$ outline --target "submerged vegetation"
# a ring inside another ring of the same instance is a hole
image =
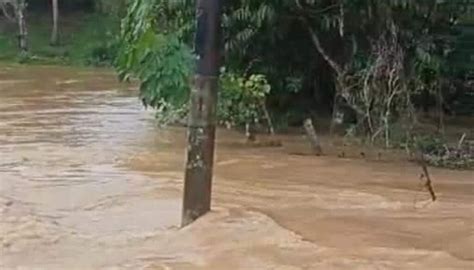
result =
[[[460,168],[473,167],[472,128],[467,132],[449,132],[449,124],[452,119],[470,118],[474,115],[474,2],[469,0],[398,0],[382,1],[360,0],[294,0],[284,1],[262,0],[225,1],[223,24],[225,36],[222,46],[225,57],[225,65],[221,74],[218,110],[218,122],[224,126],[245,129],[248,137],[253,137],[257,127],[272,133],[281,126],[302,126],[305,119],[330,119],[329,125],[316,121],[316,126],[322,133],[326,129],[332,135],[362,137],[366,143],[391,148],[401,147],[422,149],[427,156],[427,161],[433,165]],[[159,120],[163,123],[181,121],[186,114],[186,105],[194,64],[195,1],[140,0],[128,1],[94,0],[59,1],[59,45],[50,45],[51,20],[49,1],[30,0],[27,15],[29,48],[27,54],[21,56],[21,61],[114,66],[123,81],[132,78],[140,80],[140,97],[145,106],[156,109]],[[15,14],[3,0],[3,13],[0,40],[0,59],[14,59],[18,54],[15,23],[10,20]],[[424,128],[428,122],[431,128]],[[461,142],[457,141],[465,133]]]

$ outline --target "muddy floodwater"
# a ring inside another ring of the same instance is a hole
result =
[[[420,270],[474,269],[474,176],[472,172],[431,169],[439,201],[430,204],[428,193],[420,190],[419,167],[400,161],[370,161],[359,158],[315,157],[290,154],[293,148],[304,147],[305,141],[299,136],[283,137],[285,146],[281,148],[244,147],[240,134],[219,130],[214,185],[213,212],[186,228],[179,230],[185,142],[185,130],[180,128],[159,129],[153,122],[153,113],[143,109],[131,87],[118,84],[112,71],[36,66],[32,67],[1,65],[0,77],[0,269],[202,269],[219,270],[246,269],[265,270],[330,269],[367,270],[400,269]]]

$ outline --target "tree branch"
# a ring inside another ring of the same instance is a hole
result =
[[[343,71],[342,67],[334,60],[332,59],[323,47],[320,40],[318,36],[314,30],[311,26],[306,18],[302,17],[300,18],[307,28],[310,34],[313,44],[326,62],[327,62],[336,73],[338,76],[342,75]],[[302,11],[304,10],[299,0],[295,0],[295,2],[298,8]]]
[[[7,4],[9,4],[9,3],[8,1],[0,1],[0,7],[2,11],[2,13],[5,17],[6,19],[10,21],[14,21],[14,16],[11,16],[8,11],[7,8]],[[11,5],[13,5],[13,3],[10,3]]]
[[[432,182],[424,156],[422,152],[423,151],[420,151],[419,156],[419,163],[422,168],[423,172],[423,173],[420,178],[423,179],[425,179],[425,183],[424,185],[427,189],[431,197],[432,201],[436,201],[437,199],[437,197],[433,187]]]

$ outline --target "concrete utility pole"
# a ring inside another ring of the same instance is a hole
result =
[[[197,56],[197,68],[190,96],[190,112],[188,126],[188,138],[187,161],[185,172],[185,180],[182,219],[182,226],[188,225],[210,210],[214,152],[216,123],[215,119],[218,87],[219,72],[221,63],[221,24],[222,0],[198,0],[196,9],[197,25],[197,30],[195,42],[195,48]]]

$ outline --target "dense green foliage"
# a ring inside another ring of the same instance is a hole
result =
[[[218,113],[218,118],[223,125],[230,126],[241,126],[248,123],[258,123],[266,121],[270,121],[270,119],[266,119],[265,114],[266,110],[265,103],[266,96],[270,93],[271,87],[268,83],[264,75],[258,74],[251,75],[247,78],[230,73],[224,72],[221,76],[221,90],[219,94]]]
[[[156,15],[165,7],[152,5],[151,1],[137,0],[132,3],[126,16],[123,20],[122,26],[120,50],[116,61],[116,65],[123,80],[132,75],[141,81],[140,92],[144,105],[156,108],[168,107],[170,105],[178,106],[183,104],[189,91],[189,83],[192,67],[192,55],[189,48],[180,41],[180,34],[170,26],[162,26],[156,18],[161,17]]]
[[[193,57],[190,47],[182,41],[184,34],[192,24],[175,24],[161,19],[172,15],[168,15],[169,5],[164,2],[158,5],[152,1],[138,0],[131,3],[121,25],[120,43],[117,57],[114,63],[122,80],[127,80],[131,77],[140,79],[140,97],[144,105],[157,109],[157,117],[160,123],[164,124],[178,120],[186,113],[186,102],[190,88],[190,83],[193,67]],[[179,9],[179,3],[171,9]]]
[[[137,0],[130,4],[127,14],[122,22],[121,43],[118,57],[115,64],[123,80],[131,76],[139,79],[141,83],[140,90],[142,100],[146,106],[150,106],[158,109],[161,115],[168,113],[175,116],[174,110],[182,110],[187,98],[193,64],[190,40],[192,39],[194,11],[190,1],[153,1]],[[219,120],[232,126],[261,121],[259,116],[265,103],[265,97],[270,91],[270,86],[263,75],[252,75],[247,78],[237,73],[227,72],[221,76],[221,83],[224,87],[220,94],[219,115]],[[165,121],[175,117],[164,117]]]
[[[60,1],[60,21],[59,30],[60,42],[59,46],[51,46],[50,41],[52,22],[49,1],[29,0],[26,19],[28,27],[29,52],[23,60],[32,63],[48,63],[101,66],[110,64],[116,57],[118,33],[120,28],[120,16],[110,14],[108,10],[106,15],[98,11],[93,13],[94,1]],[[2,12],[0,10],[0,60],[12,60],[17,58],[19,52],[17,46],[17,23],[2,16]],[[116,4],[120,1],[112,1]]]
[[[472,67],[471,63],[457,63],[454,56],[462,50],[454,35],[453,26],[458,25],[458,17],[472,12],[472,7],[467,0],[444,1],[436,0],[414,1],[407,0],[377,1],[362,0],[354,1],[271,1],[242,0],[226,2],[223,23],[225,35],[226,69],[244,81],[253,74],[262,74],[272,87],[267,102],[275,113],[304,108],[302,113],[332,111],[335,119],[340,106],[350,107],[356,115],[359,131],[370,134],[373,142],[382,133],[388,145],[390,125],[404,118],[413,118],[415,106],[431,107],[429,100],[436,100],[439,109],[449,107],[448,98],[465,90],[455,86],[456,80],[464,80]],[[156,46],[144,43],[153,39],[140,36],[157,36],[154,42],[181,42],[182,46],[176,45],[173,52],[167,51],[172,61],[155,61],[154,70],[171,70],[167,76],[155,75],[153,84],[132,66],[151,66],[141,61],[117,62],[120,71],[136,76],[142,80],[142,96],[149,92],[152,98],[145,99],[146,104],[156,107],[156,100],[167,101],[174,96],[182,97],[189,78],[190,69],[184,68],[182,55],[188,55],[192,39],[194,16],[194,2],[185,0],[173,1],[158,0],[148,1],[137,0],[130,4],[122,29],[122,55],[138,59],[145,50],[149,54],[161,54]],[[224,77],[222,100],[230,97],[235,89],[228,82],[227,73]],[[175,90],[156,96],[156,89],[167,88],[174,85]],[[184,69],[182,73],[174,71],[176,66]],[[152,61],[153,57],[144,57],[144,61]],[[151,53],[148,48],[157,48]]]

